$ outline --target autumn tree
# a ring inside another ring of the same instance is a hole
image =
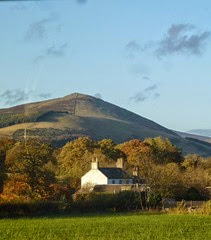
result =
[[[8,172],[10,176],[9,182],[10,181],[18,176],[22,176],[22,178],[26,184],[31,188],[28,192],[31,198],[35,198],[44,197],[47,193],[49,186],[54,182],[55,178],[54,173],[47,167],[50,162],[54,164],[57,163],[53,155],[53,148],[49,145],[45,143],[41,143],[36,141],[29,141],[26,146],[23,142],[17,142],[8,152],[5,163]]]
[[[77,188],[80,184],[80,180],[81,176],[87,172],[90,168],[90,164],[93,158],[98,158],[101,166],[114,166],[117,159],[123,155],[123,154],[120,150],[116,148],[116,144],[112,140],[108,139],[104,139],[98,142],[94,141],[87,137],[81,137],[77,139],[66,144],[61,150],[60,155],[59,153],[58,158],[60,169],[60,175],[66,176],[71,181],[71,186]]]
[[[152,159],[152,151],[149,144],[143,142],[143,141],[134,139],[136,140],[131,140],[122,144],[119,145],[119,149],[125,154],[127,161],[127,162],[129,165],[129,169],[131,170],[134,166],[139,168],[141,176],[145,178],[149,177],[151,166],[153,164]]]
[[[117,160],[119,158],[124,156],[124,154],[121,150],[117,148],[117,145],[112,141],[114,140],[108,139],[104,139],[98,142],[98,143],[101,153],[105,155],[108,158],[113,160]]]
[[[196,197],[195,198],[195,200],[204,199],[210,198],[209,197],[209,189],[211,181],[211,163],[210,158],[205,158],[200,156],[196,154],[190,154],[185,157],[185,158],[181,165],[183,172],[183,182],[184,186],[188,189],[185,198],[190,198],[190,196]]]
[[[9,149],[13,146],[14,142],[13,140],[5,138],[0,138],[0,193],[2,192],[3,188],[3,183],[6,178],[5,165],[6,154]]]
[[[184,160],[181,164],[182,168],[183,168],[187,170],[200,168],[206,170],[204,171],[209,170],[207,171],[211,170],[211,158],[206,158],[201,156],[197,154],[187,154],[189,155],[185,156]],[[211,172],[210,173],[211,175]]]
[[[153,169],[152,169],[150,177],[148,179],[148,183],[150,186],[152,191],[154,192],[159,193],[164,197],[176,198],[181,199],[184,194],[186,188],[183,183],[183,177],[182,173],[178,164],[174,163],[167,163],[169,164],[161,165],[153,165]]]
[[[69,142],[62,148],[60,153],[58,156],[60,175],[69,178],[70,182],[71,182],[71,186],[76,187],[79,185],[80,181],[80,177],[89,169],[92,156],[94,152],[94,150],[97,146],[96,142],[87,137],[81,137],[73,141]]]
[[[154,163],[159,164],[165,164],[174,162],[177,163],[181,163],[183,160],[183,158],[181,150],[170,142],[170,140],[166,138],[165,139],[161,137],[158,137],[154,138],[148,138],[143,142],[149,144],[152,150],[153,155],[153,159]]]
[[[119,149],[118,149],[116,144],[110,139],[102,139],[101,141],[97,142],[97,147],[95,148],[93,153],[93,157],[97,157],[100,162],[100,166],[103,167],[112,167],[116,166],[116,162],[118,158],[122,158],[125,156],[123,152]]]

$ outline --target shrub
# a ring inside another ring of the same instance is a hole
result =
[[[146,202],[144,198],[139,192],[131,191],[123,191],[115,194],[107,193],[94,193],[78,194],[75,198],[73,205],[73,209],[77,210],[78,211],[111,211],[109,210],[116,211],[124,211],[142,209],[146,207]]]
[[[184,195],[184,199],[187,200],[198,201],[203,200],[203,198],[200,193],[199,190],[194,187],[190,187],[185,193]]]
[[[211,200],[210,200],[206,202],[205,202],[201,207],[196,210],[196,213],[200,214],[211,215]]]
[[[54,214],[61,213],[63,210],[63,205],[60,204],[55,202],[30,202],[24,203],[16,202],[10,203],[4,203],[0,204],[0,217],[11,217],[30,216],[39,216],[48,214]]]

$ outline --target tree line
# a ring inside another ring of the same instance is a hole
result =
[[[4,138],[0,139],[0,202],[6,202],[17,201],[21,202],[34,201],[54,201],[63,200],[67,201],[71,199],[71,195],[80,188],[80,177],[90,169],[90,162],[93,157],[98,157],[101,167],[114,167],[118,158],[123,158],[125,162],[125,169],[132,174],[134,167],[138,167],[140,177],[144,179],[150,187],[152,194],[170,198],[190,200],[205,200],[209,198],[209,189],[211,181],[211,158],[204,158],[195,154],[191,154],[183,156],[181,150],[174,145],[169,140],[160,137],[154,138],[149,138],[143,141],[136,139],[116,145],[111,139],[104,139],[100,141],[95,141],[87,137],[81,137],[73,141],[69,142],[61,148],[53,148],[50,144],[33,139],[29,139],[25,142],[16,141]]]

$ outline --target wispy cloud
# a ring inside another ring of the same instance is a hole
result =
[[[155,52],[158,57],[177,53],[179,54],[183,53],[187,54],[198,55],[202,54],[204,49],[204,46],[206,42],[210,36],[210,32],[206,31],[199,33],[197,31],[195,26],[188,24],[174,24],[168,29],[167,33],[163,39],[159,42],[158,47]]]
[[[31,99],[31,98],[40,99],[46,99],[50,97],[52,95],[49,93],[37,93],[31,90],[27,91],[20,89],[15,89],[13,90],[7,90],[0,94],[0,102],[7,106],[10,106],[18,104],[23,103]]]
[[[154,42],[150,41],[142,44],[135,40],[128,42],[125,46],[126,52],[127,50],[128,57],[133,58],[137,56],[141,55],[141,53],[146,52],[152,55],[156,55],[159,59],[164,56],[177,54],[192,55],[198,56],[204,53],[206,44],[210,38],[211,32],[209,31],[202,31],[198,30],[196,26],[189,24],[172,24],[164,35],[164,36],[160,41]]]
[[[96,93],[94,96],[95,98],[102,99],[102,95],[100,93]]]
[[[134,40],[133,40],[129,42],[128,42],[125,47],[127,49],[125,50],[132,51],[137,51],[141,49],[141,45]]]
[[[152,41],[147,42],[143,44],[141,44],[137,41],[133,40],[131,41],[130,41],[125,45],[125,49],[127,53],[127,57],[133,59],[138,56],[142,53],[151,49],[155,46],[155,43]]]
[[[78,2],[76,3],[83,4],[87,3],[87,0],[75,0]]]
[[[25,10],[28,8],[21,2],[17,3],[15,3],[15,4],[11,6],[11,10],[15,10],[20,11]]]
[[[144,80],[148,80],[146,81],[150,80],[150,77],[147,76],[143,76],[142,79]]]
[[[137,93],[129,99],[131,100],[136,102],[136,103],[145,101],[150,98],[153,98],[154,99],[159,97],[160,95],[158,91],[158,88],[156,84],[152,85]]]
[[[59,46],[57,46],[53,45],[49,47],[45,50],[44,49],[43,53],[36,57],[33,61],[35,63],[39,62],[44,59],[49,57],[54,58],[60,58],[64,57],[67,49],[68,45],[69,44],[65,43]]]
[[[41,19],[41,20],[35,22],[30,24],[28,28],[24,37],[25,40],[40,40],[44,39],[47,35],[47,30],[48,24],[56,20],[57,19],[57,15],[55,13],[51,13],[49,17]]]
[[[51,97],[51,94],[49,93],[39,93],[41,94],[37,94],[36,97],[43,99],[47,99]]]
[[[146,64],[140,63],[135,63],[137,64],[133,64],[130,69],[130,73],[134,74],[135,75],[140,76],[149,74],[150,70],[148,66]]]
[[[46,55],[50,57],[58,57],[56,58],[63,57],[65,54],[65,52],[67,48],[67,43],[62,44],[61,46],[57,47],[53,45],[54,46],[49,47],[46,51]]]

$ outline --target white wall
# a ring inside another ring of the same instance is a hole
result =
[[[88,184],[93,185],[93,186],[96,185],[108,184],[108,180],[106,176],[100,171],[98,169],[94,170],[92,169],[88,172],[83,176],[82,175],[81,182],[81,187],[82,187]]]

